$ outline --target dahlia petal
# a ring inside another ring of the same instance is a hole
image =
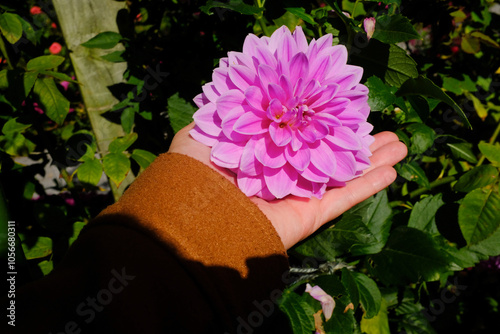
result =
[[[320,50],[327,47],[331,47],[333,42],[333,38],[332,34],[325,34],[317,40],[316,44],[319,50]]]
[[[250,197],[256,195],[262,188],[265,185],[262,177],[259,177],[248,175],[241,171],[239,171],[237,175],[237,184],[239,188],[246,196]]]
[[[292,82],[296,82],[300,77],[306,78],[309,72],[309,63],[307,57],[303,52],[299,52],[294,56],[293,57],[290,62],[290,79]]]
[[[280,121],[279,119],[282,117],[284,112],[282,103],[277,99],[272,99],[270,102],[268,107],[266,111],[267,113],[268,118],[276,122]]]
[[[287,164],[286,164],[281,168],[274,168],[264,167],[263,171],[264,179],[269,190],[277,199],[279,199],[289,195],[294,186],[296,185],[298,177],[298,173],[294,168]]]
[[[239,90],[232,90],[224,92],[216,101],[216,105],[217,113],[223,121],[230,111],[237,107],[241,107],[242,104],[245,100],[245,95]]]
[[[335,174],[333,178],[338,181],[350,181],[354,176],[356,172],[356,161],[352,152],[348,151],[334,151],[337,163],[337,168]]]
[[[214,102],[214,104],[221,94],[219,93],[212,82],[211,82],[202,86],[203,93],[210,102]]]
[[[206,97],[207,96],[203,93],[196,95],[195,98],[193,100],[194,103],[200,108],[206,104],[210,103],[210,100]]]
[[[340,98],[336,97],[332,99],[332,100],[325,104],[316,108],[316,112],[325,112],[336,116],[345,110],[348,105],[349,105],[350,101],[349,99],[345,98]]]
[[[285,92],[281,86],[274,84],[269,84],[268,87],[268,92],[271,99],[277,99],[282,103],[280,104],[285,104],[287,100],[287,97]]]
[[[252,137],[246,144],[243,151],[241,158],[239,167],[241,171],[247,175],[256,176],[262,174],[262,164],[256,159],[255,154],[256,140]]]
[[[288,144],[291,140],[292,135],[292,131],[290,127],[286,124],[274,122],[272,122],[269,127],[269,132],[270,136],[274,143],[278,146],[284,146]]]
[[[338,72],[338,74],[333,77],[336,83],[340,84],[345,91],[350,89],[360,82],[363,74],[363,68],[358,66],[346,65],[343,70]]]
[[[218,115],[215,113],[216,109],[215,104],[210,103],[203,106],[194,113],[193,118],[195,122],[199,127],[202,131],[212,136],[217,137],[221,132],[221,126],[220,128],[221,121]]]
[[[347,107],[338,114],[336,115],[342,123],[344,125],[356,125],[362,122],[366,121],[366,117],[357,110]]]
[[[246,90],[250,86],[254,84],[257,78],[256,74],[249,68],[245,66],[239,65],[232,65],[229,69],[229,76],[231,80],[236,87],[242,91]]]
[[[293,96],[293,86],[289,79],[286,76],[282,75],[279,80],[280,84],[280,85],[284,91],[287,98],[286,102],[284,104],[288,109],[292,109],[293,107],[297,105],[297,98]]]
[[[307,40],[301,26],[297,26],[293,34],[293,37],[297,46],[297,51],[300,52],[306,52],[308,48]]]
[[[327,187],[343,187],[347,184],[346,183],[342,181],[338,181],[334,179],[330,179],[330,180],[327,184],[326,182]]]
[[[299,130],[300,135],[306,142],[311,143],[324,138],[329,134],[329,130],[328,126],[316,120],[311,120],[308,125]]]
[[[258,74],[260,81],[262,90],[267,92],[268,85],[271,84],[276,84],[279,82],[279,78],[277,72],[272,68],[268,65],[264,64],[260,64],[258,68]]]
[[[218,143],[213,146],[211,152],[211,161],[217,165],[221,167],[230,168],[237,168],[243,152],[244,144],[232,142],[231,140],[225,139],[220,139]]]
[[[332,126],[336,127],[337,126],[341,126],[342,124],[338,118],[326,112],[319,112],[314,115],[314,119],[320,121],[320,122],[325,124],[328,126]]]
[[[206,145],[207,146],[211,147],[217,143],[218,142],[217,137],[211,136],[202,131],[196,124],[195,127],[189,131],[190,136],[197,141]]]
[[[316,79],[320,81],[324,81],[322,80],[329,74],[331,66],[332,60],[331,61],[331,57],[328,53],[328,55],[325,55],[311,63],[311,67],[309,73],[308,79]]]
[[[361,122],[359,125],[357,131],[356,129],[356,134],[361,137],[368,135],[373,129],[374,128],[373,125],[367,122]]]
[[[252,53],[253,56],[256,61],[256,65],[263,64],[267,65],[274,69],[277,65],[277,60],[269,50],[267,47],[261,46],[257,46],[254,53]]]
[[[292,146],[287,146],[285,150],[285,156],[287,160],[290,164],[291,165],[298,170],[303,171],[309,164],[311,160],[311,153],[309,147],[308,148],[306,144],[304,147],[305,148],[295,151],[290,147]]]
[[[344,149],[351,150],[358,150],[362,148],[361,142],[358,136],[348,127],[343,126],[341,127],[334,127],[332,134],[326,137],[328,141]]]
[[[243,46],[243,53],[246,54],[254,54],[257,47],[263,45],[265,45],[265,43],[255,35],[253,34],[249,34],[245,39]]]
[[[245,112],[235,123],[234,126],[234,130],[242,134],[251,135],[255,135],[264,133],[268,131],[267,127],[269,126],[269,120],[263,117],[252,110]]]
[[[307,180],[301,176],[299,174],[297,183],[295,187],[291,190],[291,194],[295,196],[309,198],[313,196],[313,183]]]
[[[276,58],[285,64],[288,64],[292,58],[297,52],[297,46],[288,29],[283,35],[278,43],[276,51]]]
[[[256,68],[253,61],[251,56],[250,55],[239,52],[230,51],[232,52],[228,52],[228,63],[232,65],[241,65],[249,68],[255,71]]]
[[[359,90],[348,90],[350,91],[345,91],[339,92],[337,96],[340,97],[348,98],[350,101],[349,107],[355,109],[359,109],[367,104],[368,97],[367,92],[366,92]]]
[[[226,137],[236,142],[246,141],[250,138],[249,135],[241,134],[235,131],[234,130],[234,126],[236,122],[247,110],[242,106],[240,105],[231,110],[224,119],[221,124],[222,131]]]
[[[237,88],[232,82],[230,79],[228,74],[229,70],[228,68],[224,68],[218,67],[220,68],[215,69],[212,75],[212,81],[214,84],[218,92],[224,92],[228,90],[234,89],[238,89]]]
[[[371,166],[371,163],[369,158],[367,155],[360,151],[356,151],[354,155],[356,162],[356,170],[359,171],[365,170]]]
[[[332,60],[334,65],[332,70],[336,70],[340,69],[340,67],[345,65],[347,63],[348,57],[348,53],[347,48],[343,45],[338,44],[340,45],[333,46],[332,52],[331,57],[332,55]]]
[[[292,137],[291,142],[290,144],[293,151],[297,151],[303,147],[304,143],[304,141],[298,136],[296,131],[294,131],[292,133]]]
[[[314,95],[318,97],[316,99],[312,98],[308,99],[308,102],[309,108],[316,109],[329,102],[334,98],[339,90],[339,85],[333,84],[335,85],[328,85],[321,93]]]
[[[335,173],[336,167],[336,158],[332,150],[327,144],[322,141],[318,141],[313,144],[309,144],[311,159],[311,163],[326,175],[331,177]]]
[[[251,86],[246,89],[244,94],[248,105],[257,110],[264,110],[263,105],[267,100],[267,98],[265,102],[262,92],[260,88],[256,86]]]
[[[309,164],[307,168],[306,168],[302,171],[298,171],[299,175],[312,182],[324,183],[328,182],[330,178],[324,173],[322,172],[312,164]]]
[[[222,57],[221,59],[220,57],[219,63],[219,67],[223,68],[228,67],[229,67],[229,62],[227,57]]]
[[[280,168],[286,164],[286,159],[284,155],[284,148],[278,146],[267,136],[263,136],[257,140],[255,148],[255,156],[260,163],[266,167],[275,168]]]
[[[274,31],[272,35],[270,37],[268,41],[268,47],[270,51],[274,54],[275,53],[282,42],[282,37],[287,33],[291,35],[290,32],[286,26],[282,26]]]

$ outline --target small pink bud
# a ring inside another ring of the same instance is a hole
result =
[[[373,36],[375,30],[376,20],[376,19],[372,17],[373,18],[365,18],[363,22],[364,29],[367,34],[368,40]]]
[[[306,287],[305,292],[309,293],[313,298],[321,302],[323,313],[325,317],[325,320],[328,321],[331,317],[336,304],[333,298],[318,286],[313,287],[309,284],[307,284]]]
[[[49,47],[49,49],[50,53],[55,55],[56,54],[60,53],[62,49],[62,47],[59,43],[55,42]]]
[[[33,15],[38,15],[42,13],[42,9],[38,6],[34,6],[30,8],[30,14]]]

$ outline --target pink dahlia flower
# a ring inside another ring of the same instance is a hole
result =
[[[368,89],[359,83],[362,76],[362,68],[346,64],[347,50],[343,45],[332,46],[332,35],[328,34],[308,44],[301,27],[297,27],[293,34],[284,26],[274,32],[271,37],[258,37],[250,33],[245,40],[242,52],[229,52],[227,57],[220,59],[219,67],[214,70],[211,82],[204,85],[202,93],[195,97],[194,101],[200,109],[194,115],[195,127],[190,133],[194,139],[211,147],[211,161],[217,165],[231,170],[236,174],[238,187],[248,196],[258,196],[267,200],[284,197],[290,194],[301,197],[322,197],[327,187],[343,185],[369,167],[370,145],[374,138],[369,134],[373,127],[366,121],[370,110],[367,103]]]

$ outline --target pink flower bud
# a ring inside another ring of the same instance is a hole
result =
[[[55,55],[56,54],[60,53],[62,49],[62,47],[59,43],[55,42],[49,47],[49,49],[50,53]]]
[[[376,20],[376,19],[372,17],[373,18],[365,18],[363,23],[364,29],[367,34],[368,40],[373,36],[375,30]]]
[[[307,283],[305,292],[309,293],[313,298],[321,302],[323,313],[325,317],[325,320],[328,321],[331,317],[336,304],[333,298],[318,286],[316,286],[312,287],[309,283],[308,285]]]
[[[38,6],[34,6],[30,8],[30,14],[33,15],[38,15],[43,13],[42,9]]]

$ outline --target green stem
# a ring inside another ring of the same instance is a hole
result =
[[[409,194],[410,198],[414,198],[434,188],[445,184],[450,183],[456,180],[456,176],[446,176],[448,177],[441,178],[434,181],[430,183],[430,187],[428,188],[424,187],[417,189]]]
[[[500,122],[499,122],[492,136],[489,141],[490,144],[493,144],[496,140],[498,136],[500,133]],[[476,163],[476,167],[481,165],[484,161],[486,156],[482,155],[479,160],[477,164]]]
[[[14,68],[9,57],[7,50],[5,46],[5,44],[2,37],[0,35],[0,50],[5,58],[7,62],[9,70],[10,69],[14,69]]]
[[[266,24],[264,20],[263,15],[261,12],[259,15],[254,15],[255,18],[261,27],[262,31],[263,31],[264,35],[269,36],[269,32]],[[265,0],[257,0],[253,3],[256,4],[258,8],[260,8],[264,10]]]

